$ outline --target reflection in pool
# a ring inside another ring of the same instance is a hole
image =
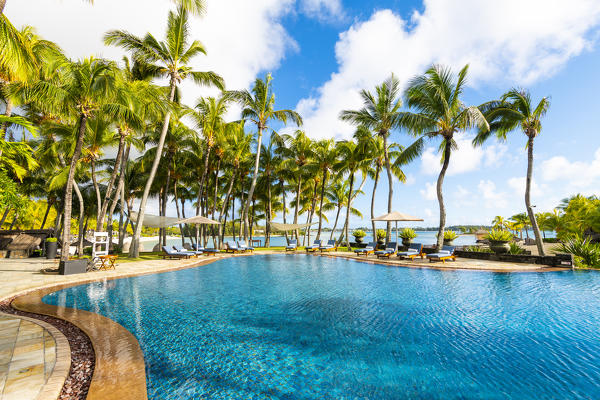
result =
[[[46,296],[43,301],[97,312],[122,324],[138,338],[146,359],[149,397],[153,399],[464,399],[600,399],[600,274],[594,272],[500,273],[387,268],[352,261],[300,255],[274,255],[224,259],[204,267],[77,286]]]

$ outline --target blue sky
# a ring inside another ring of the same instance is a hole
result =
[[[598,43],[600,5],[597,1],[509,0],[501,3],[472,0],[381,1],[329,0],[209,0],[207,17],[193,20],[192,36],[205,42],[209,55],[196,61],[198,69],[213,69],[225,76],[229,88],[249,87],[255,78],[273,72],[278,107],[296,109],[304,116],[306,133],[315,138],[331,137],[348,138],[353,128],[337,120],[339,110],[361,106],[357,94],[360,88],[371,89],[393,72],[404,82],[433,63],[443,63],[457,69],[468,62],[471,66],[468,89],[463,96],[467,104],[476,105],[498,97],[512,86],[527,87],[536,100],[543,96],[552,96],[552,105],[545,119],[543,132],[536,141],[533,201],[538,210],[551,210],[561,198],[577,193],[600,194],[599,78],[600,58]],[[99,0],[93,7],[79,0],[8,0],[6,14],[16,25],[29,24],[36,26],[42,35],[58,42],[74,59],[93,54],[118,59],[122,51],[102,46],[101,33],[119,27],[140,34],[149,31],[161,36],[171,4],[165,0]],[[449,224],[487,224],[494,215],[508,216],[523,211],[523,190],[526,167],[525,137],[516,131],[506,143],[491,142],[475,150],[470,145],[471,133],[466,132],[445,183],[445,193]],[[407,184],[395,183],[394,209],[423,217],[427,226],[435,225],[438,218],[438,206],[432,190],[440,167],[435,142],[422,158],[404,169],[410,179]],[[386,212],[387,183],[384,179],[379,186],[376,213]],[[368,215],[372,184],[368,181],[363,190],[369,194],[358,199],[354,205]],[[186,83],[183,87],[185,100],[190,103],[207,91]],[[395,132],[392,139],[406,146],[411,140],[404,132]],[[351,226],[369,225],[369,221],[354,218]]]

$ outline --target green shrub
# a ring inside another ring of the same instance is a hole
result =
[[[387,235],[386,230],[381,229],[377,229],[379,230],[376,230],[377,240],[383,240],[385,239]]]
[[[509,254],[513,255],[517,255],[522,254],[525,252],[525,249],[524,249],[517,244],[513,242],[514,243],[510,243],[510,247]]]
[[[46,242],[56,242],[59,240],[55,237],[50,237],[46,239]]]
[[[466,251],[470,252],[489,253],[493,253],[493,252],[490,248],[481,246],[470,246],[466,248]]]
[[[459,236],[453,231],[445,231],[444,234],[444,240],[454,240]]]
[[[558,253],[568,253],[573,255],[577,266],[580,266],[594,268],[600,268],[600,244],[595,244],[590,242],[589,238],[575,237],[563,242],[560,247],[553,252]]]
[[[366,236],[366,234],[363,230],[359,229],[355,230],[354,229],[353,233],[352,233],[355,238],[362,238]]]
[[[485,237],[485,239],[487,239],[491,241],[503,241],[507,242],[512,240],[513,236],[511,232],[504,230],[496,229],[492,229]]]
[[[409,228],[405,228],[400,232],[399,237],[401,237],[403,239],[413,239],[417,237],[417,235],[415,231],[413,229]]]
[[[558,238],[543,238],[543,242],[546,243],[559,243],[559,242]]]

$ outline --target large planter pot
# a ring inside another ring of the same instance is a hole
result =
[[[447,246],[452,246],[454,241],[454,239],[444,239],[443,242],[444,245]]]
[[[402,244],[405,246],[409,246],[413,243],[413,239],[411,238],[402,238]]]
[[[57,254],[57,248],[58,244],[55,240],[54,242],[45,242],[45,246],[46,258],[49,259],[55,259]]]
[[[510,246],[508,241],[490,241],[490,245],[489,246],[492,251],[497,254],[505,254],[509,252],[510,250]]]
[[[377,241],[377,245],[379,246],[383,246],[385,243],[385,238],[381,239],[378,239]]]
[[[357,243],[359,244],[363,242],[363,237],[355,237],[356,244]]]
[[[59,265],[59,275],[67,275],[83,273],[87,272],[88,259],[84,258],[85,259],[70,260],[63,262],[62,260]]]

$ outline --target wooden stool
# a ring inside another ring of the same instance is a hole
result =
[[[99,268],[99,270],[104,270],[115,269],[115,263],[118,257],[119,256],[113,255],[104,255],[98,257],[101,262],[101,264]]]

